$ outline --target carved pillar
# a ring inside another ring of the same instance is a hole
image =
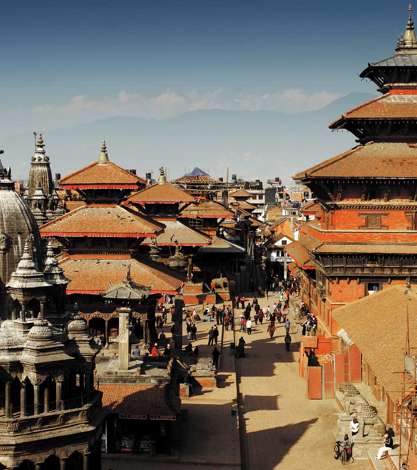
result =
[[[66,470],[66,467],[67,459],[61,458],[60,461],[60,470]]]
[[[108,342],[108,321],[106,318],[105,323],[105,343],[107,346]]]
[[[8,380],[5,384],[5,416],[7,417],[11,417],[11,382],[9,381]]]
[[[34,392],[34,413],[35,415],[39,414],[40,410],[39,402],[40,394],[40,387],[39,385],[35,385],[33,386]]]
[[[61,410],[63,409],[62,396],[62,381],[58,379],[56,379],[56,408],[57,410]]]
[[[45,314],[45,300],[41,300],[40,303],[40,310],[38,316],[39,319],[44,319],[45,317],[44,312]]]
[[[83,470],[89,470],[89,460],[90,454],[91,453],[87,452],[83,454]]]
[[[41,470],[41,468],[42,464],[40,463],[35,463],[35,470]]]
[[[47,384],[45,384],[44,393],[44,411],[45,413],[49,412],[49,389]]]
[[[22,416],[22,417],[26,416],[26,382],[22,382],[20,392],[20,416]]]

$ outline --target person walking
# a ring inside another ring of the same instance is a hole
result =
[[[353,417],[350,423],[350,429],[352,437],[353,439],[359,432],[360,428],[360,424],[356,416],[353,416]]]
[[[194,322],[191,326],[191,339],[195,341],[196,339],[197,341],[197,327],[195,323]]]
[[[217,348],[217,346],[215,346],[212,352],[213,365],[214,365],[217,371],[218,368],[218,364],[220,353]]]
[[[290,330],[290,326],[291,324],[289,319],[287,318],[285,321],[285,325],[284,323],[286,333],[289,334]]]
[[[248,335],[251,335],[252,331],[252,322],[249,318],[246,322],[246,331]]]
[[[273,338],[275,331],[275,324],[276,323],[272,322],[268,325],[267,331],[269,334],[271,339]]]
[[[287,332],[284,339],[285,345],[287,351],[290,351],[291,342],[292,340],[290,335],[289,332]]]
[[[208,344],[209,346],[213,345],[214,341],[214,327],[212,326],[209,331],[208,336]]]
[[[217,345],[218,341],[219,331],[216,325],[215,325],[213,329],[213,338],[216,345]]]

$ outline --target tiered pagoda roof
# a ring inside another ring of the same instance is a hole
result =
[[[406,29],[403,35],[398,42],[394,56],[369,64],[367,68],[360,74],[361,78],[368,78],[377,84],[381,92],[385,92],[392,88],[404,87],[406,88],[410,85],[416,86],[417,82],[417,39],[414,26],[412,6],[410,2],[408,19]]]
[[[223,206],[223,205],[217,202],[208,200],[197,203],[192,203],[183,209],[179,214],[179,218],[192,218],[211,219],[222,219],[233,218],[234,214]]]
[[[127,200],[128,203],[138,204],[144,206],[148,204],[167,204],[190,203],[195,201],[194,197],[180,188],[168,182],[153,185],[131,195]]]
[[[229,196],[232,198],[249,198],[253,195],[244,189],[241,188],[237,190],[230,193]]]
[[[103,143],[98,160],[83,168],[65,177],[60,180],[60,187],[64,189],[90,190],[95,189],[119,189],[136,190],[141,186],[145,185],[146,181],[130,172],[124,169],[118,165],[110,161],[105,143]]]
[[[61,260],[60,265],[64,270],[66,276],[69,280],[67,294],[101,295],[107,293],[110,287],[121,283],[129,276],[133,283],[141,286],[150,287],[150,294],[170,294],[175,295],[183,285],[184,279],[177,273],[158,263],[154,263],[149,260],[139,260],[132,258],[128,255],[105,255],[101,256],[97,254],[69,256]]]
[[[404,143],[378,142],[358,146],[343,153],[327,160],[299,173],[294,176],[294,180],[305,181],[316,179],[359,179],[363,178],[380,179],[408,179],[412,180],[417,179],[417,144]]]
[[[54,220],[44,225],[41,229],[41,237],[102,237],[125,238],[155,238],[157,234],[163,231],[163,226],[157,222],[129,209],[115,204],[89,204],[73,210]]]
[[[157,235],[156,239],[147,238],[143,241],[142,245],[152,245],[155,240],[157,246],[208,246],[211,242],[211,238],[200,232],[187,226],[174,218],[170,219],[162,218],[155,218],[156,221],[164,225],[164,231]]]

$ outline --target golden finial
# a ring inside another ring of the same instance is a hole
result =
[[[162,167],[160,167],[159,172],[160,170],[160,175],[158,181],[159,184],[162,185],[166,183],[167,183],[166,173],[164,168]]]
[[[417,38],[414,26],[413,15],[413,5],[411,0],[410,0],[408,7],[408,17],[406,29],[403,35],[398,42],[397,45],[396,51],[402,53],[415,53],[417,48]]]
[[[109,162],[108,152],[107,148],[106,143],[104,140],[101,146],[100,152],[98,160],[98,163],[103,164]]]

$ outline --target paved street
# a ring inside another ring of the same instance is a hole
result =
[[[245,468],[252,470],[264,470],[281,469],[302,470],[309,469],[332,470],[340,463],[334,461],[332,454],[337,409],[334,400],[312,401],[306,398],[306,383],[298,374],[297,351],[299,345],[296,325],[292,324],[292,352],[287,352],[283,341],[285,333],[284,326],[279,326],[272,341],[266,331],[267,324],[261,326],[257,326],[251,336],[244,334],[248,351],[247,357],[239,360],[240,377],[240,391],[244,402],[245,434],[244,441],[245,453],[244,458]],[[355,462],[351,467],[357,469],[368,469],[368,464]],[[261,299],[261,305],[265,305],[267,300]],[[271,305],[274,300],[270,298],[267,305]]]

